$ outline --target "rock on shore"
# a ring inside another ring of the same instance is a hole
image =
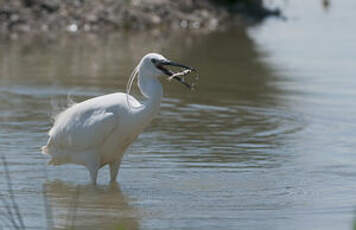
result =
[[[159,27],[210,30],[215,30],[222,27],[227,24],[233,22],[241,23],[242,19],[248,17],[256,19],[262,18],[266,15],[276,13],[263,8],[262,0],[228,0],[224,1],[194,0],[181,0],[177,1],[173,0],[0,0],[0,33],[4,34],[13,33],[26,33],[24,32],[37,33],[59,31],[80,32],[84,31],[91,32],[108,32],[118,30],[140,30]]]

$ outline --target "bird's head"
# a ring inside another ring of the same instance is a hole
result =
[[[168,69],[167,66],[171,66],[178,67],[188,70],[195,71],[195,69],[191,67],[171,61],[159,54],[155,53],[149,53],[143,57],[139,65],[139,71],[145,73],[145,75],[150,75],[156,77],[163,75],[170,77],[174,74],[174,72]],[[186,86],[190,88],[190,85],[189,85],[183,81],[180,77],[174,77],[172,78],[182,83]]]

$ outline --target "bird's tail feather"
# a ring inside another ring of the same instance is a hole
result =
[[[50,146],[46,145],[41,148],[42,152],[42,154],[51,156],[51,158],[48,164],[49,165],[55,165],[71,164],[71,163],[83,165],[87,165],[91,163],[92,159],[95,159],[98,154],[98,151],[94,150],[78,151],[74,152],[70,149],[66,150],[54,148]]]
[[[46,145],[47,146],[42,146],[41,149],[41,153],[45,155],[50,155],[48,146]]]
[[[52,148],[52,152],[47,144],[46,146],[41,147],[41,153],[44,155],[48,155],[52,157],[50,161],[49,160],[48,165],[59,165],[67,163],[70,160],[67,154],[57,154],[55,150],[54,153]]]

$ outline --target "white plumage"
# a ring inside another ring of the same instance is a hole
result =
[[[96,97],[74,105],[61,113],[56,118],[54,124],[49,133],[49,139],[46,145],[42,147],[42,153],[50,155],[52,158],[49,164],[56,165],[66,164],[70,163],[82,165],[88,168],[93,183],[96,183],[98,170],[107,164],[110,166],[110,176],[113,183],[116,179],[123,154],[129,145],[135,140],[138,135],[149,123],[158,112],[163,92],[161,84],[157,78],[164,73],[172,77],[173,72],[164,68],[163,65],[172,65],[192,69],[186,66],[169,61],[161,55],[152,53],[143,57],[131,76],[128,83],[128,89],[127,94],[123,93],[117,93]],[[133,97],[128,94],[136,76],[138,79],[138,85],[141,93],[147,98],[142,104]],[[177,80],[182,81],[178,77]]]

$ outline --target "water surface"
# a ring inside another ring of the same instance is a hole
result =
[[[289,19],[285,21],[272,19],[246,31],[242,29],[201,35],[184,33],[168,34],[116,34],[105,37],[67,35],[55,40],[39,39],[34,40],[0,41],[0,149],[7,159],[16,199],[28,229],[45,229],[52,221],[56,229],[69,229],[71,225],[78,229],[352,229],[356,199],[354,192],[356,185],[354,178],[356,174],[354,147],[356,118],[354,65],[356,33],[353,29],[352,11],[356,6],[351,0],[333,1],[328,9],[323,8],[320,1],[305,1],[281,2]],[[117,186],[110,186],[108,168],[100,169],[99,186],[90,187],[87,169],[79,166],[48,167],[47,160],[38,150],[46,141],[52,117],[73,101],[78,102],[96,96],[124,90],[130,73],[142,55],[151,51],[160,52],[171,59],[200,69],[200,78],[196,91],[190,92],[179,84],[162,79],[165,92],[160,114],[128,150],[122,163]],[[9,198],[4,172],[2,167],[0,191],[5,198]],[[12,224],[2,215],[1,224],[8,227]],[[1,202],[0,209],[5,212],[6,206]]]

